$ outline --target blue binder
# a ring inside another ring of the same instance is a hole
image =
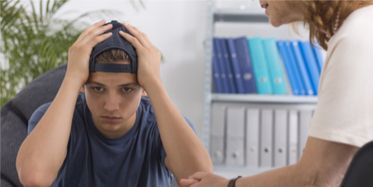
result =
[[[311,81],[312,87],[314,91],[315,95],[317,95],[318,91],[318,87],[320,76],[320,74],[318,70],[318,66],[314,55],[313,52],[310,42],[307,42],[299,41],[299,45],[307,70],[309,76]]]
[[[262,41],[260,38],[250,38],[252,39],[248,39],[248,43],[250,51],[251,60],[253,64],[253,66],[255,77],[257,88],[258,93],[261,94],[271,94],[273,93],[269,75],[268,68],[266,60],[263,46]]]
[[[303,82],[302,75],[298,67],[297,60],[294,53],[292,49],[291,42],[292,41],[286,41],[285,44],[286,51],[288,55],[292,69],[292,73],[293,72],[297,82],[298,87],[299,85],[300,91],[300,95],[307,95],[307,91],[306,87]],[[311,91],[313,94],[312,88]]]
[[[321,71],[323,67],[324,61],[324,60],[321,54],[321,48],[318,46],[312,46],[313,51],[318,67],[319,74],[321,74]]]
[[[255,79],[252,64],[250,57],[249,50],[246,37],[240,37],[235,39],[234,40],[235,46],[238,60],[240,64],[242,77],[243,79],[243,83],[244,93],[257,93]]]
[[[238,59],[236,50],[233,38],[227,38],[226,40],[228,48],[229,58],[230,56],[230,62],[232,70],[234,77],[235,84],[237,87],[237,93],[241,94],[245,93],[244,88],[243,81],[243,77],[241,71],[240,63]]]
[[[277,41],[277,45],[281,58],[282,56],[282,61],[286,69],[287,74],[290,84],[293,96],[294,95],[303,95],[301,94],[301,90],[300,86],[302,85],[298,85],[297,78],[295,77],[297,72],[293,72],[292,63],[287,50],[286,47],[286,42],[284,41]]]
[[[281,59],[278,52],[276,45],[276,41],[273,39],[263,39],[263,44],[265,53],[266,61],[267,62],[270,75],[271,83],[273,90],[273,94],[280,95],[284,95],[288,94],[287,83],[287,79],[286,75],[284,71],[283,64],[281,63]]]
[[[298,41],[290,41],[290,44],[293,57],[294,56],[298,71],[300,72],[300,76],[302,81],[302,83],[306,91],[306,95],[316,95],[316,94],[315,90],[314,90],[308,73],[305,64],[304,59],[301,52]]]
[[[217,39],[213,38],[212,43],[213,48],[212,57],[212,69],[213,87],[213,92],[216,93],[224,93],[223,81],[221,77],[221,69],[220,67],[218,55],[220,55],[217,49],[217,45],[216,40]]]
[[[224,93],[236,93],[236,87],[234,81],[232,70],[229,60],[229,56],[225,40],[226,39],[220,38],[217,40],[218,46],[222,55],[221,61],[223,73],[224,71],[226,76],[227,82],[227,92]]]
[[[221,48],[219,44],[219,38],[214,38],[214,44],[216,47],[217,53],[216,58],[217,56],[217,64],[219,68],[217,69],[220,71],[220,75],[222,86],[222,93],[229,93],[228,80],[228,75],[226,73],[225,67],[223,61],[223,56]]]

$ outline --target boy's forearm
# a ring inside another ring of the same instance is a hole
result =
[[[177,178],[186,177],[197,171],[212,171],[212,165],[207,150],[206,150],[196,134],[195,134],[168,95],[161,81],[154,81],[150,88],[146,89],[154,108],[163,145],[167,155],[167,159]]]
[[[46,178],[47,183],[53,182],[65,158],[67,150],[67,146],[70,134],[72,119],[75,106],[79,91],[79,84],[75,81],[66,76],[62,83],[60,88],[55,98],[44,115],[30,134],[26,137],[19,150],[16,164],[17,170],[22,183],[29,183],[30,180],[36,180],[35,176]]]

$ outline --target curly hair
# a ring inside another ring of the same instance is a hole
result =
[[[310,40],[313,42],[317,41],[322,48],[327,49],[327,43],[343,23],[346,18],[356,9],[370,5],[373,5],[373,0],[303,0],[303,2],[306,7],[306,11],[304,17],[304,22],[309,25],[310,33]]]

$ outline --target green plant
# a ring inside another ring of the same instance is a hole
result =
[[[1,0],[1,52],[5,56],[5,61],[1,62],[3,66],[0,70],[1,76],[0,81],[1,95],[0,104],[2,105],[10,99],[25,85],[44,72],[61,64],[66,62],[68,48],[79,34],[79,30],[73,26],[73,23],[83,17],[83,15],[76,19],[71,21],[57,19],[53,17],[60,7],[64,5],[69,0],[49,0],[44,3],[40,1],[38,13],[35,7],[34,1],[30,1],[32,11],[28,11],[25,6],[20,3],[19,0]],[[51,27],[60,26],[56,29]]]
[[[26,5],[18,0],[0,0],[1,29],[0,48],[0,52],[3,56],[0,55],[0,105],[2,106],[10,99],[24,86],[41,74],[59,65],[67,62],[67,52],[69,47],[75,40],[83,29],[87,24],[82,22],[82,18],[99,14],[103,14],[114,13],[114,11],[102,10],[83,14],[72,20],[67,20],[59,19],[54,16],[61,7],[66,4],[69,0],[39,0],[38,5],[36,5],[34,0],[30,0],[30,5],[29,10]],[[130,0],[134,9],[136,0]],[[80,25],[79,29],[76,26],[78,21]],[[143,8],[142,0],[138,0]]]

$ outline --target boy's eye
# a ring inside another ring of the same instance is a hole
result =
[[[104,91],[104,88],[102,87],[91,87],[92,90],[98,93],[100,93]]]
[[[122,92],[127,94],[132,92],[134,89],[129,87],[123,87],[122,90]]]

